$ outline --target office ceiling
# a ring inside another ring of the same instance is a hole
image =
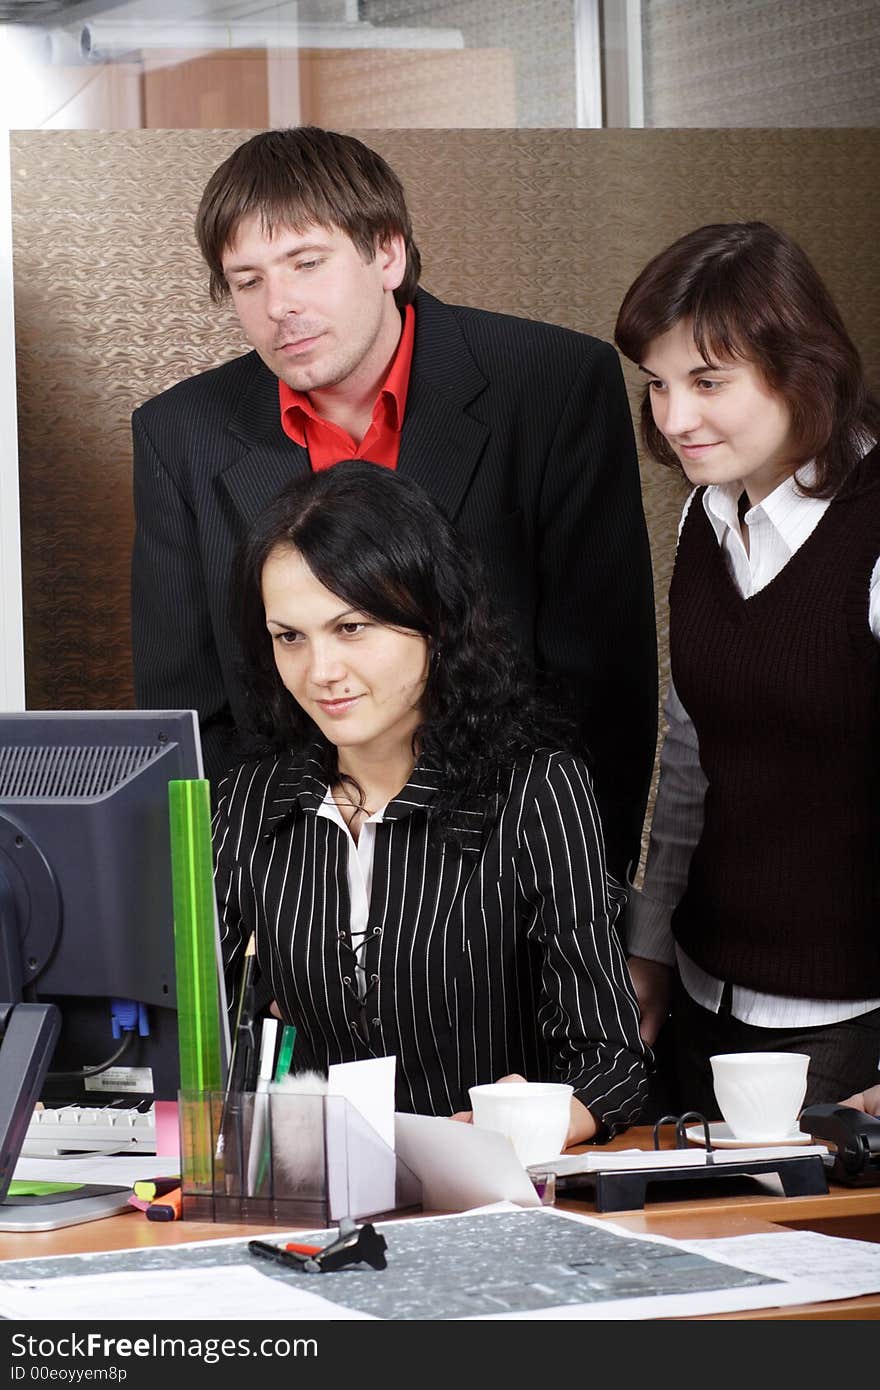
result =
[[[97,14],[118,6],[118,0],[97,0],[93,3],[85,3],[81,0],[0,0],[0,23],[27,24],[65,24],[78,22],[82,18]]]

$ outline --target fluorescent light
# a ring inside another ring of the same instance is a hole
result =
[[[81,56],[96,61],[125,57],[145,50],[167,48],[209,50],[269,48],[346,49],[354,48],[403,49],[464,49],[464,38],[460,30],[423,27],[378,27],[368,23],[339,24],[289,23],[271,22],[259,23],[236,21],[230,24],[198,21],[175,23],[131,21],[125,22],[96,22],[85,25],[78,36]]]

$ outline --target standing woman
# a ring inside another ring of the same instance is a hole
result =
[[[625,895],[606,875],[601,830],[585,764],[542,740],[536,701],[516,674],[512,645],[486,603],[483,578],[447,521],[418,486],[368,462],[345,462],[295,483],[257,520],[234,574],[252,717],[268,751],[222,783],[215,822],[216,881],[226,965],[234,971],[251,936],[281,1017],[296,1025],[298,1066],[325,1071],[332,1062],[396,1055],[398,1110],[448,1116],[468,1108],[468,1087],[511,1075],[570,1083],[574,1089],[569,1143],[608,1136],[633,1121],[645,1087],[645,1050],[639,1035],[637,1006],[614,925]]]
[[[642,1010],[642,1035],[651,1043],[666,1015],[675,978],[672,1018],[681,1104],[717,1116],[708,1058],[715,1052],[794,1049],[811,1055],[806,1103],[834,1101],[876,1083],[880,1044],[880,562],[880,405],[866,385],[860,359],[829,293],[803,251],[782,232],[757,222],[705,226],[677,240],[648,264],[624,296],[615,341],[647,376],[642,412],[643,438],[656,460],[682,469],[694,488],[684,508],[669,599],[672,680],[666,710],[668,722],[643,892],[630,906],[629,960]]]

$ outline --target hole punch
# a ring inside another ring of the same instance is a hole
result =
[[[359,1227],[351,1218],[341,1218],[337,1238],[325,1247],[292,1242],[282,1246],[259,1240],[248,1241],[248,1249],[253,1255],[271,1260],[289,1268],[296,1268],[308,1273],[331,1272],[352,1264],[365,1263],[377,1271],[387,1267],[386,1255],[387,1242],[370,1222]]]

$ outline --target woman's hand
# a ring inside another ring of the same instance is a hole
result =
[[[630,956],[627,962],[640,1009],[640,1031],[643,1041],[649,1046],[653,1046],[661,1027],[669,1013],[673,974],[671,967],[639,956]]]
[[[472,1111],[464,1111],[453,1114],[451,1119],[465,1123],[472,1123]],[[526,1078],[519,1074],[511,1074],[498,1079],[498,1083],[511,1082],[525,1082]]]
[[[880,1085],[876,1085],[861,1093],[856,1094],[841,1102],[842,1105],[849,1106],[874,1116],[880,1117]]]

